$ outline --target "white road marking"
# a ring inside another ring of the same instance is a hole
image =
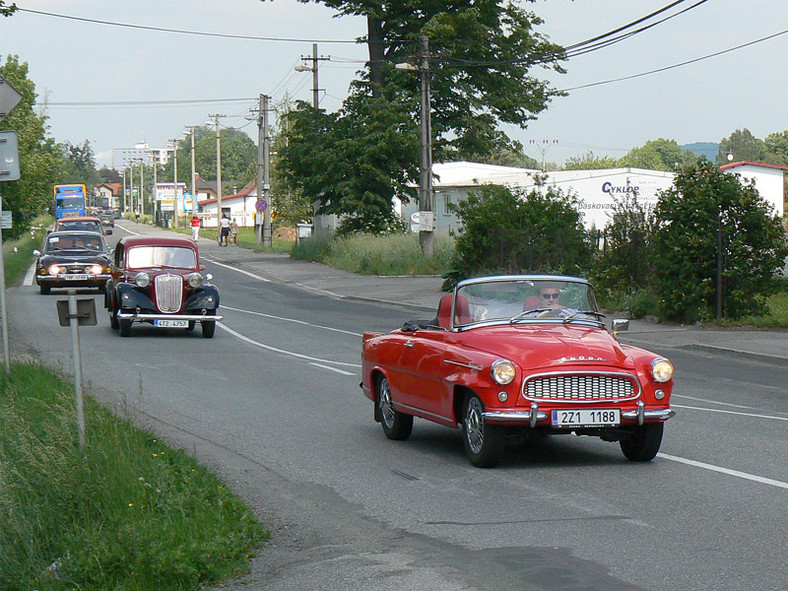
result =
[[[311,323],[291,318],[278,316],[254,311],[241,309],[228,306],[222,304],[222,309],[254,315],[302,325],[311,327],[358,337],[362,337],[362,334],[344,330]]]
[[[312,366],[328,370],[344,375],[349,376],[354,376],[358,374],[352,373],[329,366],[318,363],[310,363]]]
[[[307,361],[355,368],[361,368],[360,364],[342,362],[314,357],[269,346],[254,340],[239,333],[221,323],[217,323],[218,327],[226,331],[244,342],[263,349]]]
[[[668,460],[719,473],[779,488],[788,489],[788,483],[781,481],[742,472],[721,467],[706,463],[688,459],[663,453],[658,453],[658,457]]]
[[[203,257],[203,261],[204,260],[218,266],[231,270],[235,271],[251,278],[256,279],[263,282],[270,282],[270,280],[245,270],[235,267],[231,265],[220,263],[213,259],[208,257]]]
[[[685,395],[679,395],[674,393],[672,396],[672,399],[681,398],[698,402],[702,402],[722,406],[727,406],[735,408],[748,409],[754,409],[754,407],[750,406],[721,402],[720,401],[701,398],[694,397]]]
[[[34,262],[27,272],[23,281],[23,286],[32,286],[34,281],[36,266]]]
[[[678,408],[701,411],[749,417],[754,418],[760,418],[781,421],[788,421],[788,417],[783,417],[753,413],[748,413],[733,411],[718,409],[671,404],[671,408]]]

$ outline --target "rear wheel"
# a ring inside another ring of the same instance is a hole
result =
[[[487,424],[483,416],[484,406],[480,398],[474,394],[470,394],[466,401],[463,414],[463,442],[466,453],[471,461],[476,467],[485,468],[491,468],[498,464],[502,448],[502,431],[500,426]]]
[[[391,395],[391,390],[389,382],[386,377],[381,377],[377,384],[376,398],[381,424],[386,437],[393,440],[405,440],[411,435],[413,424],[413,416],[399,412],[394,407]]]
[[[635,434],[620,440],[620,447],[626,458],[632,461],[650,461],[656,456],[660,448],[664,429],[664,422],[645,424],[637,428]]]

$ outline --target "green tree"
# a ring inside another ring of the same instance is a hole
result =
[[[298,180],[304,195],[319,201],[323,212],[343,213],[345,230],[391,228],[391,197],[413,194],[403,186],[416,183],[419,154],[418,130],[420,82],[417,73],[397,70],[394,65],[400,62],[419,63],[419,38],[429,36],[434,160],[462,158],[477,161],[513,144],[498,127],[500,122],[523,126],[545,107],[556,91],[529,73],[535,64],[560,70],[561,48],[548,42],[534,30],[542,20],[511,3],[498,0],[460,0],[447,9],[446,3],[435,0],[424,2],[386,3],[379,0],[324,0],[320,3],[338,10],[340,14],[366,17],[369,61],[359,80],[355,81],[342,109],[334,116],[322,116],[307,112],[313,107],[299,103],[286,133],[290,134],[288,156],[282,160],[286,178],[296,181],[303,172],[314,169],[311,154],[322,154],[329,166],[347,166],[319,175],[326,185],[309,180]],[[395,140],[394,146],[379,141],[389,136]],[[315,193],[305,189],[309,185],[315,186]],[[318,133],[304,133],[309,128]]]
[[[89,193],[94,186],[100,182],[100,178],[96,169],[96,165],[95,156],[90,141],[86,139],[81,145],[74,145],[67,141],[62,144],[58,144],[64,163],[65,169],[59,181],[63,183],[74,183],[85,184]]]
[[[470,194],[467,199],[453,206],[462,225],[462,229],[456,239],[455,269],[448,278],[450,282],[476,275],[492,273],[586,273],[593,249],[582,224],[575,199],[552,187],[537,187],[528,192],[494,185],[483,185],[478,192]]]
[[[776,273],[781,269],[788,252],[785,235],[779,218],[773,214],[773,207],[762,199],[752,183],[741,181],[740,176],[724,173],[703,158],[694,165],[682,169],[675,178],[673,186],[660,194],[656,209],[655,256],[656,290],[661,302],[662,314],[669,319],[683,321],[707,320],[714,317],[716,311],[718,235],[721,242],[723,315],[732,318],[762,311],[764,298],[776,289]]]
[[[764,141],[766,149],[766,156],[765,161],[768,163],[783,166],[788,166],[788,130],[772,133],[767,136]]]
[[[617,160],[606,156],[600,157],[595,156],[593,152],[590,151],[581,156],[567,158],[563,168],[566,170],[584,170],[603,169],[616,168],[618,164]]]
[[[8,17],[12,15],[18,8],[15,3],[8,5],[2,0],[0,0],[0,16]]]
[[[716,161],[717,166],[726,164],[730,161],[737,162],[745,161],[750,162],[763,162],[766,154],[766,147],[763,141],[755,137],[747,128],[734,131],[728,138],[724,138],[720,141],[719,150]]]
[[[619,159],[618,166],[625,167],[634,167],[654,170],[673,171],[678,166],[690,164],[696,160],[696,156],[691,151],[682,149],[675,140],[660,139],[649,141],[641,147],[635,148],[626,155]]]
[[[63,164],[54,141],[47,136],[46,116],[35,115],[33,106],[36,100],[35,84],[28,77],[28,63],[20,63],[18,56],[8,55],[4,64],[0,64],[0,74],[14,86],[23,96],[20,102],[0,124],[0,129],[9,129],[17,131],[19,143],[19,159],[22,177],[17,181],[5,182],[0,183],[0,191],[2,195],[3,209],[13,211],[14,227],[6,233],[10,237],[14,237],[26,231],[35,217],[53,205],[53,185],[56,183]]]

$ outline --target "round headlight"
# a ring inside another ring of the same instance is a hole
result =
[[[199,273],[193,273],[188,276],[188,283],[192,288],[196,288],[201,286],[203,282],[203,276]]]
[[[102,273],[102,266],[98,264],[93,264],[89,269],[90,272],[95,275],[98,275]]]
[[[151,284],[150,277],[147,273],[141,272],[135,276],[135,282],[138,287],[144,288]]]
[[[655,381],[662,383],[669,381],[672,377],[674,369],[672,363],[668,360],[664,358],[656,358],[651,363],[651,371]]]
[[[48,269],[49,274],[52,275],[57,275],[61,272],[61,267],[57,265],[51,265]]]
[[[491,367],[491,374],[496,383],[502,385],[506,385],[512,382],[515,377],[515,368],[512,362],[504,359],[499,359],[494,362]]]

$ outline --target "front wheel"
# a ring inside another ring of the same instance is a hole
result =
[[[463,442],[466,453],[473,464],[480,468],[491,468],[498,464],[502,448],[502,434],[501,427],[487,424],[483,416],[484,408],[482,401],[477,395],[473,394],[468,396],[465,405],[463,415]]]
[[[206,321],[201,321],[202,335],[205,338],[211,338],[214,336],[216,325],[216,321]]]
[[[132,320],[128,319],[119,319],[120,337],[130,337],[131,333]]]
[[[620,447],[626,458],[632,461],[650,461],[656,456],[660,448],[664,429],[664,423],[661,422],[657,423],[649,423],[636,428],[636,432],[632,435],[620,440]]]
[[[110,325],[113,330],[117,330],[119,327],[119,322],[114,309],[110,308],[109,311],[109,315]]]
[[[47,285],[42,284],[38,287],[40,287],[40,293],[43,295],[47,295],[51,292],[51,288]]]
[[[381,377],[377,384],[376,401],[382,428],[387,438],[394,440],[405,440],[411,435],[413,424],[413,416],[399,412],[394,407],[391,395],[391,390],[389,382],[386,377]]]

